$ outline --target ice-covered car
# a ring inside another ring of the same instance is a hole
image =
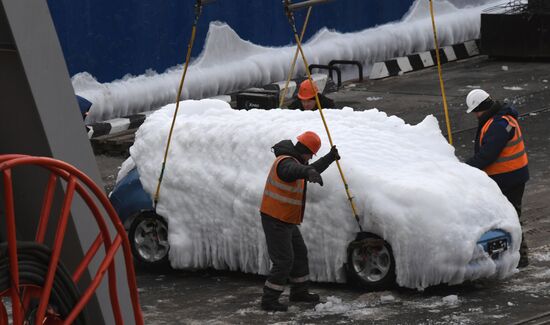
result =
[[[353,279],[366,288],[382,288],[395,282],[401,286],[420,289],[442,283],[454,284],[486,277],[504,277],[512,273],[518,262],[521,231],[515,210],[502,194],[495,183],[482,172],[460,162],[441,133],[436,118],[429,116],[416,126],[377,110],[357,111],[345,109],[324,111],[342,159],[341,164],[361,216],[360,222],[365,232],[358,236],[358,225],[353,216],[336,165],[323,172],[324,186],[310,184],[301,231],[309,250],[310,278],[314,281],[344,282]],[[170,263],[173,268],[212,268],[267,274],[270,264],[260,220],[259,207],[268,171],[275,157],[269,148],[282,139],[293,139],[307,129],[322,135],[321,155],[330,147],[318,112],[279,110],[234,111],[224,102],[213,100],[183,101],[176,122],[156,210],[152,208],[151,199],[156,190],[174,105],[169,105],[149,116],[138,131],[128,159],[122,165],[111,199],[127,229],[135,258],[141,262],[151,264]]]

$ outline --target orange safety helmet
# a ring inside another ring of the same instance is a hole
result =
[[[321,140],[319,136],[314,132],[310,131],[306,131],[298,136],[297,139],[300,143],[307,147],[313,154],[316,154],[319,150],[321,146]]]
[[[309,80],[309,79],[305,79],[300,85],[299,90],[297,97],[302,100],[306,100],[311,99],[318,93],[318,89],[315,83],[315,82]]]

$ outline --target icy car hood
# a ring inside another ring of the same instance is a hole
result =
[[[418,125],[405,124],[403,120],[374,109],[361,112],[346,108],[342,110],[323,110],[342,158],[341,164],[360,213],[363,229],[381,236],[391,244],[395,258],[398,285],[420,289],[440,283],[459,283],[465,280],[496,274],[506,276],[514,270],[519,258],[521,231],[516,212],[493,181],[483,172],[460,162],[454,154],[454,148],[446,142],[434,117],[429,115]],[[169,223],[170,258],[173,268],[215,267],[264,274],[268,273],[270,265],[259,215],[259,208],[267,174],[275,157],[269,148],[282,139],[292,139],[308,129],[320,134],[323,144],[318,154],[323,155],[329,150],[329,143],[318,112],[287,110],[232,110],[227,103],[215,100],[182,101],[176,123],[162,185],[157,212],[165,217]],[[332,165],[322,174],[325,186],[309,185],[305,216],[301,230],[309,251],[311,280],[345,282],[346,248],[358,231],[336,166]],[[155,192],[175,105],[169,105],[149,116],[138,131],[129,159],[123,166],[119,178],[136,162],[144,188],[149,193]],[[498,268],[490,259],[473,270],[467,266],[476,248],[476,242],[484,232],[497,228],[510,232],[513,246],[503,255]]]

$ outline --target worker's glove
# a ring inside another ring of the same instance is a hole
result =
[[[333,160],[334,161],[339,160],[342,158],[339,155],[338,150],[335,145],[333,145],[330,150],[329,154],[330,154]]]
[[[321,184],[319,185],[323,186],[323,181],[321,175],[317,171],[315,168],[310,168],[307,172],[307,179],[309,182]]]

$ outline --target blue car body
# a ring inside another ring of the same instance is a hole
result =
[[[484,233],[478,241],[477,244],[483,246],[483,251],[487,253],[493,260],[497,260],[502,252],[506,251],[511,244],[511,235],[503,230],[498,229],[494,229]]]
[[[83,119],[84,121],[92,105],[92,103],[88,100],[87,99],[77,95],[76,94],[77,102]]]
[[[121,221],[128,230],[133,218],[143,211],[153,211],[153,204],[151,198],[145,191],[139,179],[139,175],[137,168],[133,168],[122,180],[120,180],[116,185],[110,195],[110,201],[117,212]]]

